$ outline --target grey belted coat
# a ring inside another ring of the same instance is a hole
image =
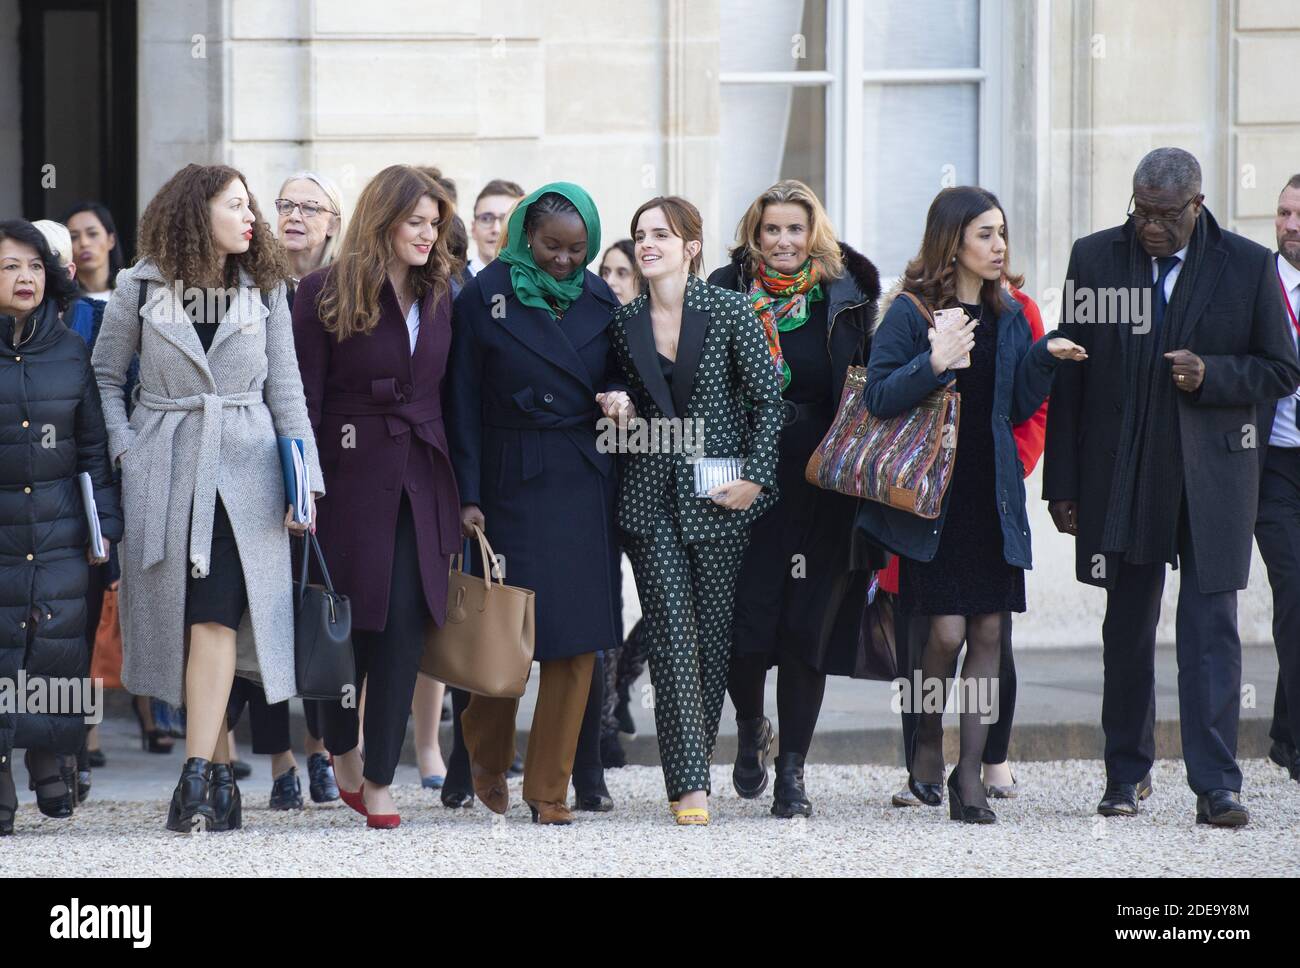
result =
[[[277,435],[302,438],[313,491],[324,492],[313,432],[307,415],[284,285],[277,286],[263,305],[249,276],[241,272],[241,296],[223,317],[207,354],[171,282],[148,259],[120,273],[91,358],[103,401],[111,458],[121,458],[125,532],[121,547],[122,582],[119,602],[123,637],[123,683],[132,693],[150,695],[178,705],[182,701],[187,573],[207,575],[216,495],[220,493],[238,544],[250,604],[238,633],[238,673],[262,681],[269,703],[279,702],[296,694],[289,538],[283,522],[287,507],[276,441]],[[132,359],[139,352],[139,398],[129,421],[122,387]],[[148,282],[147,305],[139,309],[139,285]]]

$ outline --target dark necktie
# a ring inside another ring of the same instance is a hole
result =
[[[1161,338],[1163,324],[1168,302],[1165,293],[1165,285],[1167,277],[1172,270],[1181,260],[1176,256],[1157,257],[1158,276],[1155,285],[1153,315],[1154,324],[1153,334],[1158,352],[1162,345]]]

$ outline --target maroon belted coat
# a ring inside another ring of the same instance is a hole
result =
[[[415,523],[422,582],[429,611],[439,625],[445,620],[449,559],[460,546],[459,497],[450,462],[441,408],[442,387],[450,343],[450,294],[425,296],[420,305],[420,326],[413,355],[410,350],[409,333],[392,286],[386,281],[381,292],[381,317],[374,331],[342,341],[325,331],[316,307],[329,267],[303,277],[295,295],[293,310],[294,337],[310,420],[315,431],[322,472],[330,490],[317,506],[317,534],[336,590],[351,599],[354,629],[380,631],[386,623],[395,534],[402,492],[408,494]]]

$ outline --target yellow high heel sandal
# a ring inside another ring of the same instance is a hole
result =
[[[669,801],[668,805],[671,813],[675,816],[677,815],[679,808],[679,801]]]
[[[709,812],[707,808],[687,808],[675,811],[677,825],[684,826],[705,826],[709,824]]]

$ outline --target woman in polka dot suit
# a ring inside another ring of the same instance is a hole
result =
[[[649,290],[616,312],[610,330],[612,348],[628,392],[614,391],[597,397],[608,418],[677,418],[703,428],[702,448],[684,446],[635,448],[636,432],[629,433],[620,468],[618,522],[624,532],[647,627],[656,726],[668,797],[680,825],[708,823],[709,769],[727,681],[735,584],[753,520],[775,502],[777,443],[781,419],[781,395],[759,323],[744,295],[711,285],[700,279],[702,230],[698,209],[682,198],[661,196],[642,205],[631,221],[637,264]],[[711,488],[707,497],[695,497],[693,455],[742,458],[744,467],[738,478]]]

